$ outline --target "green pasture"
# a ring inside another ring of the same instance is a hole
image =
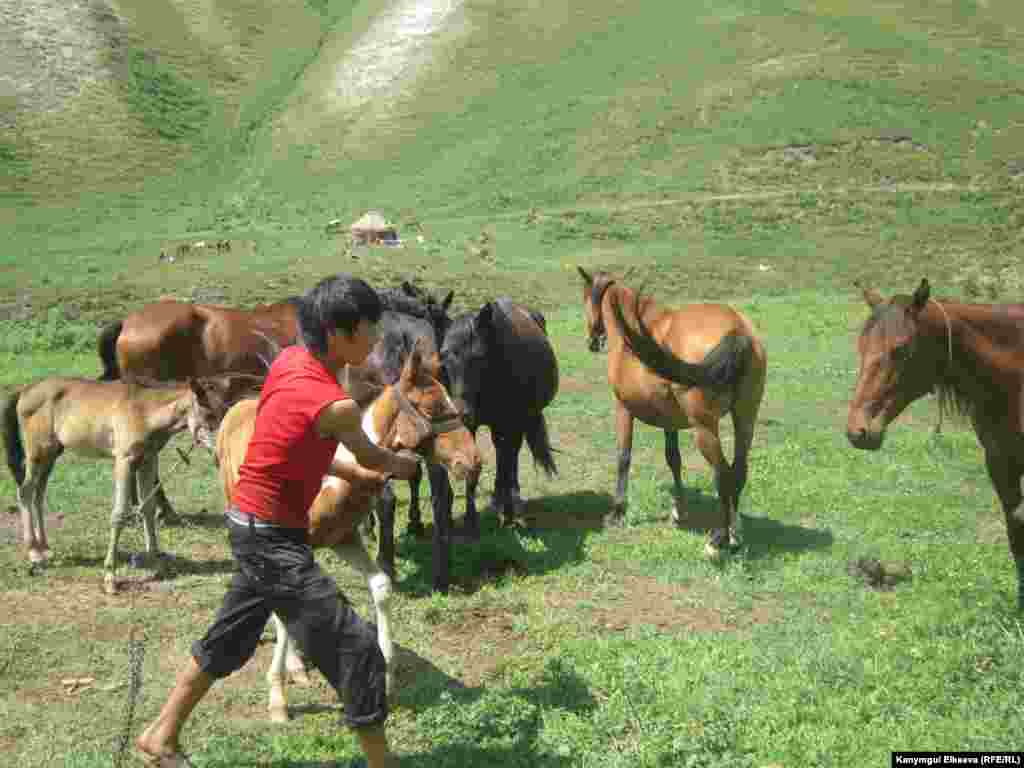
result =
[[[891,750],[1020,750],[1024,694],[1024,637],[1002,517],[969,427],[946,420],[938,434],[935,402],[917,402],[894,425],[880,453],[855,452],[845,440],[846,407],[856,376],[855,338],[867,312],[852,281],[907,294],[927,275],[937,296],[1016,302],[1024,289],[1022,234],[1024,7],[1004,0],[860,0],[564,2],[464,0],[431,38],[432,52],[358,110],[333,106],[337,71],[389,6],[384,0],[195,1],[138,0],[92,6],[104,67],[59,109],[37,109],[24,93],[0,92],[7,128],[0,137],[0,388],[55,374],[97,375],[96,329],[158,295],[247,306],[301,292],[330,272],[351,271],[382,287],[410,278],[439,294],[453,289],[458,312],[504,294],[544,311],[560,363],[561,391],[547,412],[560,475],[547,480],[522,456],[527,509],[518,527],[501,529],[486,511],[481,542],[455,545],[451,594],[430,595],[430,542],[401,538],[394,614],[400,667],[390,731],[403,766],[528,768],[889,766]],[[9,474],[0,474],[0,752],[12,766],[108,767],[118,738],[153,716],[217,607],[232,568],[212,461],[197,452],[187,467],[168,449],[161,467],[183,524],[160,529],[162,547],[174,555],[166,578],[114,597],[100,589],[113,489],[109,464],[63,456],[50,486],[52,567],[38,576],[28,574]],[[636,427],[626,529],[600,527],[614,488],[616,452],[604,357],[587,352],[577,265],[625,273],[664,304],[724,300],[750,315],[768,348],[768,381],[743,501],[746,548],[718,565],[703,558],[704,531],[719,511],[710,469],[683,435],[685,527],[668,522],[671,482],[657,430]],[[190,724],[185,743],[199,767],[326,768],[358,754],[325,682],[290,689],[294,720],[272,728],[265,720],[270,631],[255,660],[212,692]],[[402,248],[353,248],[324,228],[335,217],[346,224],[373,207],[397,223]],[[912,575],[891,589],[872,589],[849,565],[863,557],[907,564]],[[143,683],[132,723],[128,721],[128,647],[131,634],[144,640]],[[364,616],[371,610],[365,584],[330,554],[320,558]],[[230,253],[198,248],[174,263],[157,257],[182,243],[230,238]],[[485,434],[481,503],[491,493],[494,457]],[[137,525],[121,539],[127,552],[143,546]]]

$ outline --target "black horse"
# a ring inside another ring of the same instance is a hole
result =
[[[441,302],[408,283],[403,283],[401,290],[387,289],[379,291],[385,309],[378,324],[379,337],[366,362],[367,367],[375,368],[384,384],[394,383],[400,377],[403,364],[418,343],[422,353],[429,357],[438,354],[440,335],[453,323],[446,311],[452,300],[452,292]],[[432,465],[427,469],[434,523],[433,538],[433,587],[435,591],[446,592],[450,582],[451,508],[453,497],[446,470],[440,465]],[[382,491],[377,509],[379,528],[377,564],[394,578],[395,555],[394,528],[396,501],[394,489],[389,481]],[[421,536],[423,529],[420,512],[419,489],[422,473],[421,469],[410,482],[410,532]]]
[[[504,524],[511,522],[521,504],[518,473],[519,453],[525,438],[535,462],[550,476],[557,472],[543,410],[555,397],[558,387],[558,366],[554,351],[547,336],[545,319],[541,313],[527,309],[505,297],[485,304],[479,311],[458,316],[452,323],[441,344],[441,359],[446,387],[455,400],[469,430],[475,435],[478,428],[485,425],[489,428],[496,452],[496,476],[493,504]],[[475,500],[478,477],[467,479],[465,533],[474,538],[479,537],[479,518]],[[419,525],[418,513],[410,508],[410,528]],[[444,485],[443,490],[447,499],[453,497],[445,472]]]

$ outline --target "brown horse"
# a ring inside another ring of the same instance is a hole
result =
[[[283,346],[293,343],[298,331],[295,299],[291,298],[281,302],[244,309],[163,299],[146,305],[102,330],[98,340],[98,350],[103,366],[101,381],[122,380],[129,381],[142,377],[160,381],[182,381],[195,377],[234,373],[264,374],[271,344]],[[155,499],[158,515],[163,520],[174,519],[175,513],[161,487],[158,483]]]
[[[253,391],[261,380],[250,376],[221,376],[171,383],[142,382],[100,382],[79,378],[51,377],[18,389],[7,401],[3,410],[3,433],[8,465],[16,482],[25,544],[31,564],[46,562],[50,552],[45,529],[46,488],[56,460],[66,450],[90,457],[113,459],[115,484],[109,548],[105,561],[105,584],[108,592],[116,591],[114,576],[120,533],[132,505],[141,501],[147,552],[154,556],[160,553],[153,516],[156,456],[174,434],[187,428],[195,440],[213,449],[213,435],[229,405],[243,393]]]
[[[698,449],[714,469],[716,486],[722,508],[722,529],[711,530],[704,550],[710,557],[718,556],[723,545],[739,545],[741,519],[738,513],[739,500],[748,474],[748,457],[764,389],[766,372],[766,353],[750,321],[742,313],[722,304],[691,304],[677,310],[664,310],[604,271],[592,275],[578,267],[584,283],[584,298],[589,346],[596,353],[605,342],[608,347],[608,378],[616,398],[616,426],[619,454],[617,483],[614,507],[606,523],[617,525],[624,523],[634,417],[664,430],[665,457],[674,479],[673,521],[679,524],[685,515],[680,508],[681,481],[678,430],[693,428]],[[719,433],[719,421],[731,412],[735,436],[735,461],[731,466],[723,453]]]
[[[372,369],[347,367],[343,385],[364,408],[363,429],[373,441],[393,450],[406,449],[415,451],[432,463],[440,463],[460,479],[480,471],[480,457],[475,443],[439,379],[439,362],[436,355],[426,358],[419,344],[410,354],[396,383],[385,387]],[[369,557],[358,530],[388,478],[360,467],[347,449],[339,444],[335,458],[348,462],[352,470],[343,477],[325,476],[322,488],[310,509],[310,543],[314,548],[329,547],[367,578],[376,609],[379,644],[387,662],[387,688],[393,685],[393,648],[390,612],[391,581],[386,572]],[[217,451],[224,497],[230,501],[254,426],[258,400],[244,400],[232,408],[225,417],[217,437]],[[289,638],[283,622],[275,615],[277,644],[268,675],[271,720],[286,720],[285,665],[301,680],[306,677],[304,665],[294,651],[289,652]]]
[[[859,374],[848,414],[847,435],[853,447],[870,451],[881,448],[887,427],[908,405],[926,394],[937,392],[941,409],[968,418],[984,451],[987,470],[1004,511],[1010,550],[1018,572],[1018,607],[1024,611],[1024,509],[1022,505],[1021,480],[1024,475],[1024,305],[969,304],[931,298],[929,283],[925,278],[911,296],[897,295],[885,301],[876,291],[863,289],[864,298],[872,311],[858,339]]]

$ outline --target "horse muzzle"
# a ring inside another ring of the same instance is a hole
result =
[[[847,437],[852,446],[857,449],[873,451],[878,450],[882,447],[885,436],[885,430],[870,430],[864,427],[856,429],[847,428]]]

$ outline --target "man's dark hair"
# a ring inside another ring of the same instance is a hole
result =
[[[300,334],[303,344],[316,355],[323,356],[327,351],[327,336],[338,329],[350,335],[355,331],[360,321],[364,319],[372,323],[378,322],[382,313],[382,306],[380,298],[374,289],[363,280],[348,274],[342,273],[323,279],[297,300],[297,305]]]

